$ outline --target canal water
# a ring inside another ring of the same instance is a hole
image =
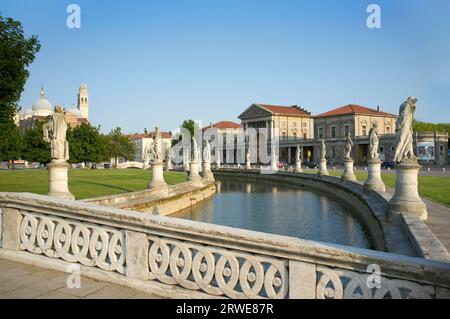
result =
[[[221,225],[312,240],[364,248],[373,248],[370,237],[361,224],[347,209],[336,201],[321,194],[303,189],[283,186],[282,187],[265,183],[254,183],[223,179],[217,181],[217,193],[212,197],[199,204],[176,213],[170,216]]]

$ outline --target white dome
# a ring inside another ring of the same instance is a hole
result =
[[[45,98],[45,93],[43,88],[41,88],[40,97],[38,100],[36,100],[32,107],[32,109],[35,113],[35,115],[50,115],[52,112],[52,106],[50,102]]]
[[[31,109],[27,109],[23,111],[21,115],[21,119],[27,119],[33,116],[34,114],[33,110]]]
[[[82,116],[82,114],[80,110],[74,107],[72,107],[69,109],[69,113],[73,114],[74,116],[79,117],[81,118]]]

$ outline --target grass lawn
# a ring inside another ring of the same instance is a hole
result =
[[[422,196],[450,207],[450,177],[434,176],[418,176],[419,186],[419,194]],[[390,173],[382,173],[381,176],[383,181],[387,187],[395,188],[396,174]],[[366,181],[368,173],[364,172],[355,172],[356,177],[360,181]],[[330,175],[335,176],[341,176],[343,171],[337,171],[329,170]]]
[[[69,188],[71,193],[75,195],[76,199],[82,199],[121,193],[146,189],[152,175],[151,170],[127,169],[103,169],[99,170],[77,169],[71,169],[69,172]],[[28,169],[30,170],[18,170],[14,171],[4,170],[0,171],[0,192],[28,192],[40,194],[47,194],[48,190],[48,170]],[[186,174],[179,172],[164,172],[165,181],[169,184],[176,184],[186,181]]]

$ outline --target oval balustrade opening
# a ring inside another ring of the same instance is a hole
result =
[[[364,248],[374,249],[369,235],[359,221],[345,207],[334,200],[321,194],[303,189],[286,186],[280,186],[263,183],[244,182],[226,179],[217,179],[217,194],[201,203],[170,215],[174,217],[239,228],[324,242]]]

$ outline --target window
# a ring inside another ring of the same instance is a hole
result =
[[[384,147],[382,146],[380,146],[380,153],[383,153],[384,151]]]
[[[282,132],[282,138],[285,139],[287,138],[286,132]]]
[[[323,127],[319,127],[318,130],[318,132],[319,138],[323,138]]]
[[[336,138],[336,128],[337,127],[333,126],[331,128],[331,136],[332,138]]]
[[[363,125],[362,128],[362,135],[365,136],[367,135],[367,129],[366,125]]]
[[[386,134],[390,134],[391,132],[391,130],[389,126],[386,126]]]
[[[307,133],[303,133],[303,138],[306,139],[307,139]]]
[[[297,127],[297,122],[293,122],[293,127]]]
[[[344,136],[347,137],[349,133],[349,125],[345,125],[344,128]]]
[[[284,127],[286,127],[286,122],[284,120],[282,123],[283,128]]]
[[[307,127],[307,123],[303,123],[303,127]]]
[[[297,132],[293,132],[294,139],[296,140],[297,138]]]

